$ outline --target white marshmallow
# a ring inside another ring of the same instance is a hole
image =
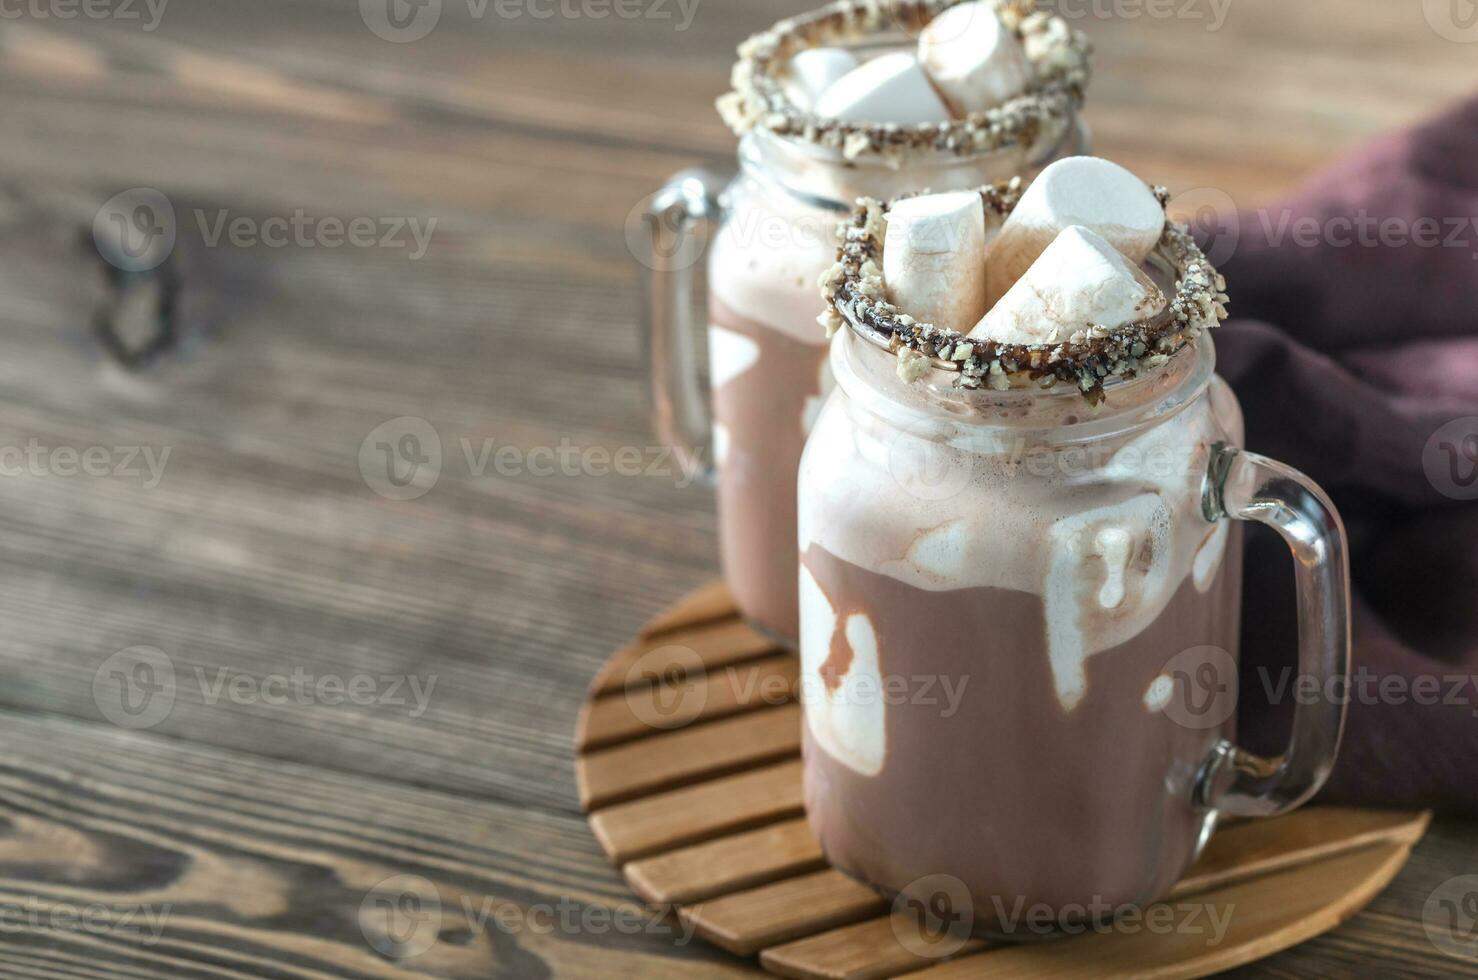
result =
[[[789,63],[789,77],[785,83],[786,94],[802,109],[810,109],[824,92],[835,82],[859,66],[859,61],[851,52],[840,48],[818,48],[804,50],[795,55]]]
[[[969,191],[915,197],[898,202],[889,211],[883,256],[883,270],[889,301],[917,320],[962,332],[971,328],[985,311],[985,271],[986,237],[983,205],[979,193]]]
[[[865,63],[833,83],[816,102],[816,113],[823,117],[853,122],[890,122],[904,125],[943,122],[951,119],[950,112],[913,55],[899,52],[880,56]]]
[[[1132,265],[1108,241],[1087,228],[1072,226],[1060,234],[1004,297],[979,322],[969,334],[969,338],[1019,344],[1053,344],[1067,341],[1073,333],[1096,325],[1110,328],[1157,315],[1167,304],[1163,293],[1138,266]]]
[[[1120,251],[1131,264],[1141,264],[1157,244],[1165,228],[1165,211],[1148,186],[1131,172],[1107,160],[1090,157],[1068,157],[1049,166],[1030,185],[994,240],[987,258],[987,301],[993,305],[1007,292],[1065,228],[1076,225],[1088,227]]]
[[[1012,31],[1001,22],[992,3],[977,0],[947,9],[922,30],[918,48],[919,60],[952,111],[960,116],[998,106],[1023,93],[1033,82],[1033,69],[1022,46]]]

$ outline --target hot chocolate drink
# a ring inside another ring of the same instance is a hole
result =
[[[710,372],[713,391],[711,461],[716,465],[723,572],[739,608],[750,620],[784,643],[793,645],[798,627],[794,545],[796,472],[805,436],[830,386],[816,281],[835,259],[834,227],[860,195],[888,196],[923,187],[945,190],[1034,173],[1056,158],[1084,151],[1087,140],[1075,117],[1087,79],[1087,41],[1058,18],[1023,14],[1019,5],[928,0],[891,0],[882,4],[844,1],[781,24],[746,43],[735,71],[735,90],[721,101],[721,110],[740,137],[741,176],[725,191],[708,258]],[[687,398],[680,387],[657,395],[675,404]],[[935,16],[946,9],[959,12],[930,33]],[[947,80],[942,95],[928,70]],[[672,326],[656,323],[658,337]]]
[[[1075,427],[1102,427],[1071,390],[1058,394],[1057,420],[1007,394],[975,404],[964,417],[908,397],[885,354],[844,333],[833,356],[844,387],[866,386],[858,360],[882,360],[882,375],[858,398],[839,398],[823,413],[801,471],[802,655],[806,678],[806,798],[808,814],[831,861],[866,881],[895,890],[926,874],[947,873],[967,883],[979,917],[1000,901],[1058,908],[1095,898],[1114,907],[1162,896],[1194,858],[1213,817],[1192,804],[1194,782],[1217,741],[1232,734],[1229,698],[1235,686],[1240,580],[1239,537],[1226,521],[1211,525],[1201,517],[1201,486],[1212,445],[1242,440],[1240,411],[1220,379],[1157,379],[1086,449]],[[953,703],[867,696],[892,686],[916,696],[928,684],[958,693]],[[1173,419],[1142,412],[1177,386],[1189,386]],[[1181,672],[1201,683],[1208,670],[1215,678],[1204,690],[1175,685]]]
[[[1305,523],[1273,514],[1274,484],[1298,475],[1240,452],[1243,420],[1235,396],[1215,374],[1210,328],[1220,320],[1219,280],[1180,227],[1162,228],[1151,260],[1139,266],[1094,230],[1073,223],[1038,242],[1017,287],[1003,282],[990,310],[952,310],[969,334],[918,321],[886,298],[923,287],[879,281],[881,268],[920,268],[885,251],[940,240],[966,242],[963,262],[984,263],[975,232],[895,237],[887,222],[898,207],[866,202],[827,288],[843,323],[830,352],[837,390],[822,409],[804,454],[799,475],[801,653],[805,714],[805,798],[808,817],[832,864],[891,895],[928,876],[948,875],[968,897],[977,931],[1023,940],[1021,909],[1047,909],[1063,926],[1162,898],[1199,853],[1220,812],[1267,813],[1301,803],[1326,775],[1341,720],[1318,709],[1299,719],[1315,745],[1281,760],[1252,760],[1233,747],[1241,577],[1240,533],[1234,517],[1280,522],[1297,546],[1321,536],[1320,557],[1300,557],[1324,576],[1301,584],[1337,600],[1303,635],[1309,671],[1338,674],[1347,646],[1342,538],[1337,517],[1317,498]],[[1045,224],[1081,218],[1048,213],[1063,201],[1029,189],[1018,206]],[[1023,247],[1022,220],[987,213],[991,241]],[[957,226],[977,219],[944,201],[909,211]],[[1253,787],[1228,776],[1229,757],[1279,774]],[[982,196],[998,212],[1015,202],[997,187]],[[1040,343],[996,339],[1024,332]],[[1124,221],[1104,227],[1123,241]]]
[[[795,537],[795,473],[808,431],[830,384],[825,348],[740,314],[715,295],[710,306],[710,344],[714,390],[714,461],[718,469],[720,547],[727,580],[736,603],[751,620],[766,627],[777,639],[792,639],[799,612],[793,585],[795,557],[792,547],[777,548],[778,541],[792,542]]]

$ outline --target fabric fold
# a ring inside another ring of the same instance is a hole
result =
[[[1354,590],[1354,671],[1346,736],[1338,763],[1323,796],[1329,801],[1436,807],[1478,815],[1478,495],[1478,98],[1410,131],[1378,140],[1317,177],[1283,203],[1229,217],[1204,238],[1208,254],[1231,254],[1219,263],[1228,280],[1233,318],[1218,333],[1219,370],[1238,393],[1248,421],[1248,448],[1298,467],[1330,492],[1349,529]],[[1244,615],[1241,722],[1244,741],[1261,752],[1277,752],[1286,739],[1294,698],[1275,683],[1295,661],[1296,614],[1288,550],[1260,531],[1249,538]]]

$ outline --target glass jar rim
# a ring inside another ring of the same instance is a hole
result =
[[[793,102],[781,80],[793,55],[812,48],[870,44],[884,39],[895,26],[920,31],[943,12],[961,4],[964,0],[833,0],[825,6],[779,21],[741,43],[732,75],[732,90],[717,100],[718,111],[737,136],[763,130],[839,151],[850,163],[872,158],[892,163],[917,154],[929,155],[941,150],[966,157],[981,149],[994,149],[1021,144],[1021,135],[1042,128],[1048,121],[1064,119],[1080,107],[1091,78],[1092,45],[1086,35],[1072,29],[1062,17],[1034,10],[1033,0],[995,0],[994,13],[1010,29],[1022,36],[1028,60],[1036,66],[1037,78],[1026,92],[998,107],[945,122],[909,125],[850,121],[819,116]]]
[[[1225,280],[1204,256],[1188,227],[1167,218],[1160,240],[1150,254],[1150,263],[1173,277],[1174,288],[1160,313],[1113,327],[1086,325],[1067,336],[1032,344],[977,338],[915,319],[886,300],[882,268],[888,215],[895,205],[914,194],[890,201],[860,198],[848,221],[838,226],[838,261],[820,282],[829,306],[820,319],[829,332],[848,329],[897,355],[899,373],[915,380],[939,372],[953,374],[964,389],[1049,386],[1073,381],[1090,402],[1099,402],[1105,385],[1117,377],[1132,378],[1175,357],[1187,344],[1227,319]],[[977,187],[983,207],[1002,215],[1010,214],[1022,196],[1020,180]],[[1169,190],[1156,186],[1153,191],[1163,210],[1169,203]]]
[[[847,329],[834,336],[829,356],[833,377],[850,401],[897,428],[915,430],[920,423],[948,422],[965,428],[1010,430],[1021,434],[1053,432],[1052,444],[1085,442],[1146,428],[1160,423],[1196,401],[1206,391],[1215,376],[1216,352],[1211,332],[1204,333],[1167,362],[1130,378],[1117,378],[1103,385],[1103,400],[1096,406],[1089,405],[1073,385],[1060,384],[1049,388],[967,389],[926,381],[903,382],[896,374],[893,354]]]
[[[934,193],[969,189],[989,181],[981,175],[987,166],[998,172],[991,180],[1013,175],[1027,179],[1055,160],[1087,152],[1089,136],[1080,116],[1074,111],[1062,117],[1064,124],[1060,132],[1042,132],[1040,141],[1030,146],[1011,144],[964,155],[945,149],[919,154],[902,163],[876,158],[849,160],[839,151],[758,127],[740,138],[737,156],[741,174],[768,187],[773,187],[813,208],[844,214],[851,211],[859,197],[893,197],[898,191],[888,186],[905,182],[908,190],[926,187]]]

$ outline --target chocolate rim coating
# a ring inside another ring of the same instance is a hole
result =
[[[1175,273],[1176,287],[1163,312],[1152,318],[1115,327],[1087,325],[1060,344],[1028,345],[969,339],[958,332],[917,321],[887,301],[881,261],[887,214],[894,203],[929,192],[904,195],[886,203],[865,197],[838,230],[838,261],[821,278],[822,294],[830,306],[819,318],[829,337],[845,324],[868,340],[898,354],[898,373],[906,381],[916,381],[933,369],[957,372],[956,386],[969,389],[1047,387],[1071,380],[1092,405],[1101,402],[1106,381],[1135,378],[1143,371],[1159,367],[1209,329],[1227,318],[1225,280],[1200,251],[1186,226],[1169,220],[1153,255]],[[1004,218],[1018,204],[1023,186],[1020,177],[978,188],[984,207]],[[1164,208],[1170,196],[1164,187],[1154,187],[1154,193]]]
[[[740,136],[757,127],[839,151],[850,161],[869,154],[893,161],[911,153],[948,152],[962,156],[992,152],[1011,145],[1034,146],[1049,121],[1066,119],[1081,107],[1091,75],[1092,46],[1086,34],[1071,29],[1062,18],[1032,11],[1032,0],[996,0],[997,13],[1023,42],[1038,78],[1029,91],[1005,104],[949,122],[908,125],[888,123],[854,123],[820,117],[797,107],[779,82],[792,56],[802,50],[867,38],[891,26],[919,30],[943,11],[966,0],[837,0],[818,9],[780,22],[740,44],[731,80],[733,90],[718,99],[716,105],[725,122]]]

